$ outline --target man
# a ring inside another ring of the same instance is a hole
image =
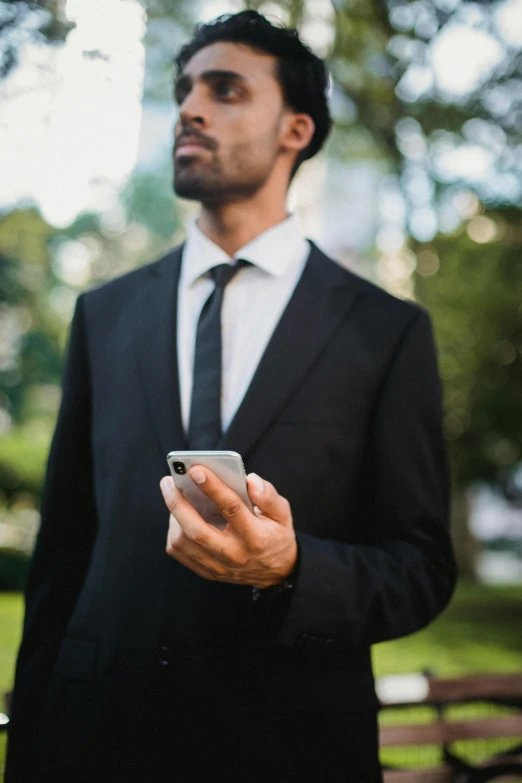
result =
[[[447,528],[448,493],[438,378],[428,316],[415,305],[397,300],[338,266],[302,237],[285,206],[288,183],[299,164],[319,150],[329,130],[325,66],[289,31],[277,28],[251,10],[201,26],[179,56],[176,95],[180,109],[174,148],[175,190],[202,203],[185,245],[157,262],[80,297],[72,327],[62,406],[50,457],[41,526],[28,585],[26,620],[17,673],[6,783],[49,780],[229,781],[233,783],[324,781],[374,783],[382,778],[377,757],[376,704],[369,651],[371,643],[413,632],[430,621],[447,603],[456,577]],[[191,478],[216,502],[227,524],[223,532],[207,525],[167,478],[162,479],[167,451],[207,446],[241,452],[249,471],[248,488],[254,514],[207,469],[193,468]]]

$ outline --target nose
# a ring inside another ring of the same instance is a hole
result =
[[[203,96],[201,90],[195,85],[186,96],[180,106],[180,110],[179,115],[181,123],[185,126],[196,125],[200,127],[205,127],[207,120],[207,113]]]

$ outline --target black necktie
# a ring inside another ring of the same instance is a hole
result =
[[[188,435],[190,450],[214,450],[221,437],[221,386],[222,364],[221,311],[225,287],[239,270],[249,262],[239,259],[234,265],[223,263],[209,271],[215,283],[215,288],[203,306],[198,322],[196,334],[193,376],[193,384]]]

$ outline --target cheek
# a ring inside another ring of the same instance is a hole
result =
[[[219,136],[223,141],[223,149],[233,150],[234,147],[252,148],[254,152],[258,149],[260,145],[264,148],[270,148],[277,144],[280,130],[280,123],[278,119],[278,115],[274,113],[274,107],[269,103],[265,104],[259,103],[255,109],[251,108],[248,112],[238,112],[230,111],[223,117],[220,123]]]
[[[228,146],[231,165],[238,164],[241,159],[241,166],[249,166],[258,165],[264,162],[271,163],[278,149],[278,133],[273,127],[267,127],[266,118],[260,118],[256,123],[255,119],[250,123],[242,125],[234,134],[232,144]]]

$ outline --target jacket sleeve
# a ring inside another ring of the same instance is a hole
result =
[[[356,523],[361,543],[349,544],[297,533],[300,555],[296,584],[283,620],[273,641],[278,644],[307,646],[334,650],[361,647],[414,632],[429,623],[444,607],[450,598],[456,580],[456,571],[449,534],[449,483],[442,423],[441,390],[429,317],[420,310],[412,320],[395,351],[376,402],[361,482],[362,501]]]
[[[60,642],[79,594],[88,566],[96,532],[96,514],[93,485],[90,432],[90,389],[83,312],[83,297],[80,297],[74,314],[63,380],[63,396],[48,462],[42,505],[41,523],[31,564],[26,590],[26,608],[23,636],[18,658],[12,707],[6,780],[25,779],[19,772],[19,764],[30,766],[31,748]]]

